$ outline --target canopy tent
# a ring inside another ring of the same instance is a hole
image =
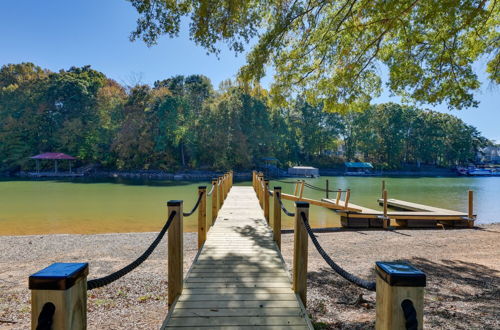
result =
[[[58,165],[57,161],[60,160],[66,160],[70,161],[69,166],[69,170],[71,174],[71,160],[75,160],[78,159],[74,157],[63,153],[50,152],[46,152],[35,156],[30,157],[30,159],[32,159],[36,160],[36,169],[38,174],[40,171],[40,160],[54,160],[54,173],[58,173]]]

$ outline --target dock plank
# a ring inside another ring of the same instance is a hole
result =
[[[252,187],[233,187],[219,212],[216,222],[207,233],[207,239],[201,251],[195,260],[184,282],[183,292],[171,308],[163,324],[161,329],[284,329],[313,329],[304,308],[291,288],[289,273],[280,252],[273,240],[273,234],[264,217]]]

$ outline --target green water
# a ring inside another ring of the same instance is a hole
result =
[[[189,182],[122,180],[91,181],[87,180],[61,181],[38,181],[4,180],[0,182],[0,235],[17,235],[59,233],[93,233],[158,231],[162,226],[167,214],[166,201],[173,199],[184,200],[186,210],[191,209],[197,196],[198,185],[209,185],[209,182]],[[413,178],[347,177],[322,177],[306,180],[311,184],[324,187],[327,178],[331,188],[351,189],[351,202],[371,208],[379,209],[376,199],[380,197],[381,181],[385,179],[389,198],[396,198],[466,212],[467,204],[467,189],[475,190],[475,211],[478,215],[478,223],[500,222],[500,177],[480,178]],[[311,225],[318,227],[338,226],[339,220],[333,211],[319,207],[311,207]],[[185,219],[185,231],[192,231],[196,229],[197,214]],[[324,193],[305,188],[304,197],[319,199],[325,197]],[[284,193],[293,193],[293,185],[280,183],[271,181],[270,186],[282,185]],[[292,227],[292,220],[284,216],[282,225],[286,228]],[[210,216],[210,197],[207,202],[207,216]],[[292,210],[293,204],[287,201],[287,207]],[[250,185],[250,181],[236,184],[239,185]]]

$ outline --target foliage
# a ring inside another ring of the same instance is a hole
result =
[[[312,105],[302,96],[296,97],[290,107],[273,106],[268,92],[259,86],[248,90],[226,81],[216,92],[208,78],[200,75],[178,76],[156,82],[153,87],[142,85],[126,88],[87,66],[52,72],[28,63],[4,65],[0,70],[0,171],[13,171],[32,168],[28,157],[42,152],[57,151],[77,156],[82,164],[98,163],[108,169],[150,169],[173,170],[194,168],[217,169],[248,169],[260,164],[263,157],[277,157],[281,166],[300,164],[316,165],[323,167],[335,166],[346,160],[365,160],[387,168],[397,168],[405,164],[429,164],[441,166],[452,166],[473,161],[479,148],[488,143],[474,127],[467,125],[452,115],[393,104],[384,104],[370,107],[367,111],[344,114],[323,112],[323,104]]]
[[[178,36],[183,17],[189,17],[191,38],[210,52],[218,52],[221,43],[225,43],[236,52],[243,52],[246,44],[255,43],[247,57],[247,64],[241,68],[239,77],[245,83],[258,81],[266,74],[266,65],[272,65],[276,74],[271,91],[274,102],[279,105],[289,104],[296,92],[303,93],[307,102],[313,105],[322,104],[326,110],[344,112],[349,109],[366,109],[373,96],[381,91],[380,67],[387,68],[389,73],[388,90],[412,101],[433,104],[446,102],[450,108],[460,109],[478,105],[472,94],[480,85],[471,65],[480,58],[487,58],[486,71],[493,82],[500,83],[500,6],[496,0],[389,0],[385,1],[353,0],[332,1],[320,0],[268,0],[264,1],[248,0],[175,1],[171,0],[129,0],[140,15],[136,29],[131,36],[132,40],[140,38],[150,45],[155,44],[161,35]]]

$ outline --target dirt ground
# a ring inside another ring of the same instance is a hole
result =
[[[366,279],[374,280],[374,261],[407,261],[427,274],[427,286],[425,291],[424,326],[429,329],[500,329],[500,223],[469,229],[445,230],[342,230],[317,234],[318,240],[334,261],[349,271]],[[30,325],[30,293],[28,289],[28,276],[54,262],[90,262],[89,279],[105,275],[122,267],[140,255],[155,237],[156,233],[129,233],[131,234],[0,236],[0,329],[28,329]],[[167,313],[166,300],[166,242],[164,241],[145,263],[123,278],[106,287],[89,291],[88,308],[88,329],[158,329]],[[375,294],[354,286],[334,273],[315,250],[309,243],[308,295],[307,308],[317,329],[369,329],[374,327],[375,313]],[[184,265],[187,272],[196,252],[196,234],[186,233],[184,240]],[[284,234],[282,248],[287,265],[291,269],[293,234]]]

